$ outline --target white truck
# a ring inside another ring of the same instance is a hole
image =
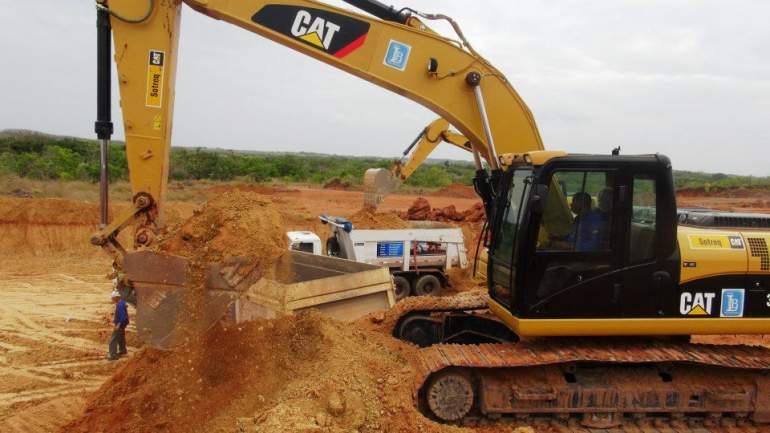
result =
[[[447,271],[452,268],[466,268],[468,264],[463,234],[460,228],[432,222],[413,222],[411,227],[404,229],[355,229],[352,223],[344,218],[321,215],[320,220],[331,227],[332,236],[326,242],[325,255],[388,268],[393,276],[396,299],[400,300],[411,295],[435,295],[449,283]],[[306,232],[288,232],[290,249],[321,255],[321,240],[316,233]]]

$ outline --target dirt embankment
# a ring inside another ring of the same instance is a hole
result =
[[[473,187],[467,185],[459,184],[452,184],[431,193],[430,196],[443,197],[461,198],[474,199],[478,199],[478,196]]]
[[[46,256],[61,254],[94,256],[99,253],[99,249],[89,243],[90,236],[98,229],[99,219],[99,205],[94,203],[52,198],[39,199],[6,197],[0,197],[0,255],[9,254],[15,256],[21,255]],[[126,207],[121,205],[111,208],[111,217]]]
[[[450,205],[443,208],[433,208],[428,200],[422,197],[418,197],[412,204],[406,212],[401,212],[400,215],[403,219],[418,221],[462,222],[468,222],[472,223],[483,222],[486,217],[482,203],[476,203],[468,209],[461,212],[456,209],[455,205]]]
[[[285,186],[277,185],[249,184],[225,184],[221,185],[217,185],[206,188],[204,192],[209,196],[213,197],[216,195],[234,191],[267,195],[294,193],[299,193],[299,189],[290,188]]]
[[[684,188],[677,191],[677,195],[681,197],[708,197],[731,198],[745,198],[766,199],[770,199],[770,188],[764,186],[748,187],[726,188],[709,188],[705,187],[689,188]]]

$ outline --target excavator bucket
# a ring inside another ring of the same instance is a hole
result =
[[[147,251],[129,253],[125,258],[124,267],[128,278],[132,283],[137,294],[136,323],[139,339],[147,346],[162,350],[170,350],[191,337],[204,333],[231,311],[231,307],[249,285],[253,284],[260,276],[250,260],[243,258],[235,258],[223,263],[209,264],[203,269],[195,269],[188,260],[177,256]]]
[[[376,208],[383,201],[386,196],[400,187],[402,183],[401,180],[394,176],[391,170],[380,168],[369,169],[365,172],[364,179],[364,206]]]

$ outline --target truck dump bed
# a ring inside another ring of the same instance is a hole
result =
[[[282,258],[270,273],[247,289],[244,296],[236,302],[235,317],[237,321],[251,320],[255,318],[272,318],[285,314],[290,314],[312,308],[339,320],[353,320],[374,311],[392,307],[395,303],[390,273],[385,268],[334,258],[293,251]]]
[[[137,308],[136,321],[139,337],[145,344],[160,349],[170,349],[186,338],[190,331],[207,329],[221,320],[244,321],[260,318],[272,318],[314,308],[338,320],[353,320],[374,311],[392,307],[395,303],[391,276],[387,269],[365,264],[288,250],[272,267],[261,273],[248,266],[249,258],[234,258],[222,263],[211,263],[205,271],[205,287],[194,287],[190,281],[193,271],[188,260],[182,257],[149,251],[141,251],[127,254],[124,267],[137,295]]]

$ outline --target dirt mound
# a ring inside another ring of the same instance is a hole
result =
[[[414,202],[408,209],[406,214],[406,218],[410,220],[427,220],[432,209],[430,204],[425,198],[419,197]]]
[[[323,185],[323,189],[346,190],[351,189],[352,185],[349,181],[343,181],[338,178],[334,178],[328,182]]]
[[[481,203],[476,203],[470,208],[462,212],[458,211],[453,204],[443,208],[432,208],[427,199],[419,196],[413,203],[405,213],[401,213],[401,217],[408,220],[419,221],[461,222],[479,222],[485,220],[485,212]]]
[[[145,349],[126,364],[90,398],[83,416],[60,430],[69,433],[101,431],[107,426],[115,433],[163,432],[268,432],[403,432],[420,431],[431,432],[464,430],[438,425],[420,416],[412,407],[410,356],[417,350],[382,333],[360,330],[313,312],[276,321],[261,321],[229,327],[217,326],[199,341],[173,352],[161,352]]]
[[[286,232],[283,218],[271,200],[265,196],[237,191],[229,191],[211,200],[199,209],[185,222],[174,227],[166,237],[160,239],[155,247],[156,251],[183,257],[188,260],[186,279],[187,288],[165,307],[176,313],[163,315],[153,314],[157,309],[149,304],[140,302],[138,308],[144,312],[145,323],[156,332],[151,338],[156,347],[173,347],[187,339],[196,339],[222,318],[239,292],[224,294],[210,291],[211,263],[219,264],[219,274],[232,288],[240,290],[261,279],[277,260],[287,252]]]
[[[160,240],[157,248],[164,252],[185,257],[196,263],[215,262],[238,256],[254,257],[264,264],[271,263],[285,253],[287,246],[284,221],[281,215],[271,200],[265,196],[236,190],[226,192],[207,202],[186,221],[170,230],[169,234]]]
[[[369,207],[364,207],[349,218],[356,229],[401,229],[410,228],[409,223],[405,221],[395,212],[376,212],[375,208]]]
[[[467,185],[459,184],[452,184],[430,194],[432,196],[450,197],[459,198],[468,198],[473,199],[478,197],[473,187]]]

